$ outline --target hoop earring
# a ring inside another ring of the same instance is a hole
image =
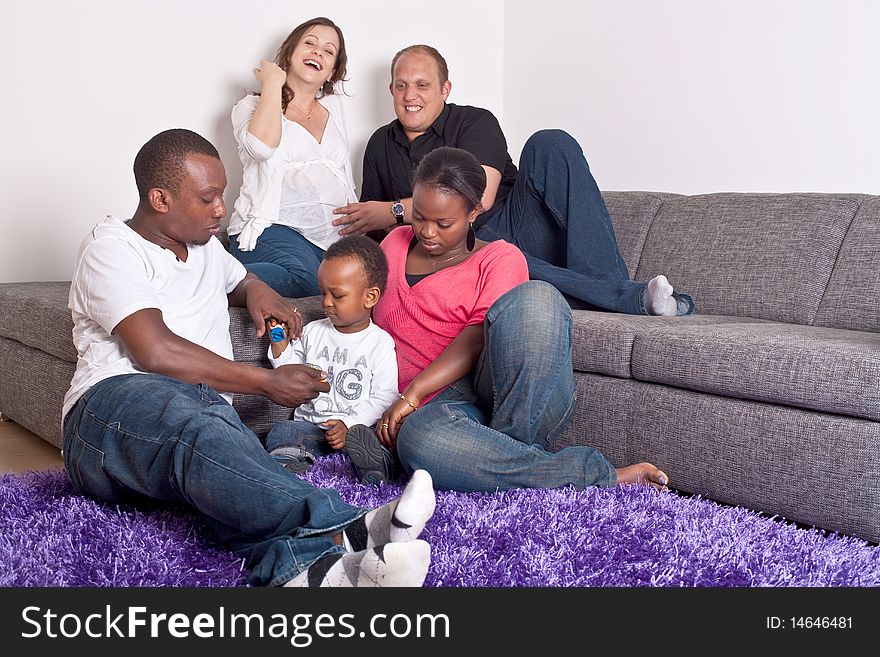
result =
[[[472,252],[475,247],[476,235],[473,226],[473,222],[470,222],[466,239],[466,247],[468,252]]]

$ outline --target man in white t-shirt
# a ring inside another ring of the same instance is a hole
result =
[[[278,466],[230,405],[231,393],[263,394],[281,405],[297,406],[327,391],[326,374],[301,364],[268,369],[234,362],[229,331],[228,305],[247,307],[261,336],[268,316],[282,319],[297,336],[303,325],[297,310],[247,270],[215,238],[226,211],[223,196],[227,178],[215,147],[194,132],[175,128],[156,135],[140,149],[133,168],[140,198],[135,214],[127,223],[111,217],[99,223],[81,244],[68,300],[73,317],[78,363],[63,409],[65,470],[77,491],[114,503],[141,497],[186,504],[198,511],[231,549],[247,560],[251,584],[298,586],[417,586],[423,583],[429,563],[429,545],[417,538],[434,509],[433,485],[427,472],[417,471],[399,499],[371,512],[344,504],[335,491],[316,488]]]

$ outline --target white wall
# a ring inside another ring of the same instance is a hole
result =
[[[539,4],[515,0],[505,4],[505,43],[504,126],[513,155],[518,153],[528,135],[542,127],[562,127],[573,133],[583,145],[600,189],[655,190],[689,193],[720,191],[812,191],[880,193],[880,38],[880,4],[869,0],[742,0],[727,2],[700,0],[580,0],[544,0]]]
[[[136,152],[149,137],[169,127],[189,127],[216,144],[227,167],[229,182],[226,199],[231,209],[242,177],[228,117],[233,103],[255,87],[251,69],[262,57],[270,59],[293,26],[316,15],[328,15],[343,29],[349,54],[348,115],[358,181],[364,144],[374,129],[394,117],[388,88],[390,59],[397,50],[412,43],[427,42],[439,48],[455,73],[455,100],[501,109],[502,100],[503,0],[476,3],[465,0],[446,0],[443,10],[402,0],[375,1],[331,0],[307,7],[289,0],[75,0],[3,1],[0,7],[4,35],[0,42],[3,144],[0,165],[0,282],[70,279],[77,247],[88,230],[105,214],[128,218],[138,204],[131,167]],[[473,25],[479,25],[479,70],[474,66]]]
[[[879,4],[868,0],[638,0],[446,1],[441,7],[404,1],[327,0],[317,9],[302,9],[288,0],[149,0],[39,0],[0,3],[0,23],[6,28],[0,44],[3,146],[0,156],[0,282],[69,279],[77,246],[88,229],[105,214],[129,217],[137,204],[131,165],[138,148],[153,134],[169,127],[189,127],[217,144],[229,172],[228,204],[236,198],[241,175],[229,124],[229,108],[253,85],[250,71],[259,58],[271,57],[291,27],[319,13],[337,20],[346,35],[350,56],[349,115],[357,176],[365,142],[375,127],[394,118],[387,89],[389,60],[399,48],[416,42],[431,42],[448,58],[453,86],[452,101],[489,107],[499,115],[515,158],[528,134],[542,127],[565,127],[583,144],[600,187],[696,193],[714,191],[846,191],[880,193],[880,75]]]

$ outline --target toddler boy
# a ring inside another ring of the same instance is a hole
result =
[[[349,455],[362,483],[379,484],[384,478],[374,466],[377,455],[365,452],[372,443],[359,440],[360,431],[349,431],[357,425],[372,426],[398,396],[397,386],[398,376],[394,342],[390,335],[371,321],[371,310],[378,301],[387,281],[387,264],[384,253],[376,242],[364,236],[346,236],[329,247],[317,272],[317,277],[325,318],[308,323],[298,340],[290,341],[286,326],[271,318],[266,322],[270,339],[269,359],[275,368],[290,364],[308,364],[326,372],[331,386],[330,391],[295,409],[293,419],[276,424],[266,437],[266,447],[275,460],[292,472],[302,474],[313,465],[316,457],[343,450]]]

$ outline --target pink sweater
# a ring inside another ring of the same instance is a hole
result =
[[[410,287],[405,278],[406,260],[413,232],[409,225],[394,230],[380,244],[388,259],[389,271],[387,288],[374,309],[373,319],[376,324],[392,335],[396,346],[399,390],[403,391],[467,326],[482,323],[489,308],[499,297],[519,284],[528,280],[528,268],[523,254],[513,245],[502,240],[491,242],[459,264],[434,273]]]

